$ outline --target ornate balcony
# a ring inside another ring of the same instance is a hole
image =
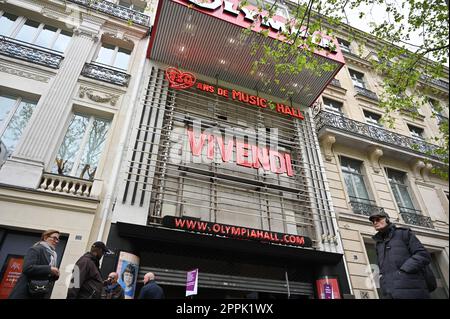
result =
[[[69,0],[69,1],[107,14],[127,21],[148,27],[150,27],[150,17],[137,11],[132,10],[128,8],[112,3],[108,1],[96,0]]]
[[[46,49],[42,47],[34,46],[30,44],[4,36],[0,36],[0,54],[7,56],[42,65],[46,66],[51,68],[58,69],[61,61],[63,57],[59,52]]]
[[[407,224],[425,227],[430,228],[434,228],[430,217],[425,216],[421,215],[421,212],[417,210],[408,208],[400,207],[399,206],[400,212],[400,214],[404,222]]]
[[[444,89],[448,91],[449,89],[449,83],[442,80],[429,77],[422,75],[421,77],[420,75],[420,80],[427,83],[431,83]]]
[[[342,131],[345,133],[371,140],[375,142],[382,143],[392,147],[395,149],[402,149],[425,155],[429,157],[441,160],[436,154],[437,146],[418,139],[415,139],[389,131],[382,128],[353,120],[337,114],[324,111],[320,111],[315,117],[317,132],[326,127],[333,129]]]
[[[353,197],[351,197],[349,202],[351,205],[354,213],[362,215],[369,216],[373,213],[384,213],[384,208],[376,206],[373,201],[364,199],[360,199]]]
[[[104,66],[100,64],[86,63],[82,70],[81,74],[87,77],[106,82],[122,86],[128,86],[130,75],[124,72],[119,71],[115,69]]]
[[[378,101],[378,96],[373,92],[365,88],[360,87],[358,86],[354,86],[357,93],[356,95],[360,95],[375,101]]]
[[[40,184],[38,188],[40,190],[48,192],[65,194],[67,195],[83,197],[90,197],[93,182],[88,180],[84,180],[67,176],[58,175],[54,174],[44,173]]]

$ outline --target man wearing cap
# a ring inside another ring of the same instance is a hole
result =
[[[383,211],[372,213],[369,218],[377,232],[373,237],[376,243],[376,250],[380,275],[380,285],[382,292],[382,298],[387,299],[426,299],[430,298],[425,279],[424,274],[425,267],[430,263],[431,257],[421,243],[409,228],[398,227],[390,222],[388,214]]]
[[[70,286],[67,295],[67,299],[100,299],[103,287],[103,282],[99,268],[99,262],[103,255],[112,253],[103,242],[97,240],[91,247],[90,252],[85,253],[76,263],[73,272]]]

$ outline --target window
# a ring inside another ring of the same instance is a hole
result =
[[[20,97],[0,94],[0,132],[2,147],[6,148],[6,156],[10,156],[19,141],[22,134],[25,129],[28,122],[31,117],[36,105],[35,102]]]
[[[349,69],[349,72],[354,86],[362,88],[366,88],[364,78],[364,74],[353,70]]]
[[[95,62],[115,67],[120,69],[127,70],[131,52],[132,51],[120,47],[104,43],[100,49],[97,56]]]
[[[135,11],[144,12],[146,8],[147,4],[145,1],[133,0],[119,0],[119,5],[133,10]]]
[[[337,38],[338,42],[340,47],[343,52],[351,53],[350,46],[350,42],[347,41],[339,38]]]
[[[19,17],[5,12],[0,18],[0,34],[25,42],[57,51],[64,52],[68,45],[72,37],[72,33],[62,30],[62,29],[51,26],[23,17]],[[16,22],[21,27],[13,28],[13,26]]]
[[[413,213],[417,214],[418,212],[414,206],[406,184],[406,173],[398,171],[391,169],[386,169],[390,185],[396,201],[399,208],[400,213]]]
[[[370,201],[366,186],[365,187],[364,177],[361,170],[362,166],[362,162],[345,157],[341,157],[341,167],[344,178],[345,183],[349,196],[351,202],[357,202],[369,204],[372,201]]]
[[[100,156],[105,144],[110,122],[109,120],[102,119],[87,115],[75,114],[69,126],[66,134],[58,152],[52,172],[64,175],[74,176],[79,178],[92,180],[95,175]]]
[[[18,18],[18,16],[4,12],[3,15],[0,16],[0,35],[8,36],[11,34],[12,28],[15,22]]]
[[[366,123],[373,125],[380,126],[380,127],[382,126],[381,121],[381,115],[364,110],[363,111]]]
[[[343,103],[330,99],[324,97],[323,100],[324,106],[327,111],[329,111],[337,113],[342,113],[342,111]]]
[[[436,100],[431,98],[428,98],[428,102],[432,111],[432,113],[437,119],[438,120],[438,124],[440,124],[443,122],[447,122],[448,120],[448,118],[444,115],[442,113],[442,107],[439,101]]]
[[[424,138],[423,136],[424,130],[425,129],[414,126],[408,124],[408,126],[410,133],[413,138],[419,139],[423,139]]]

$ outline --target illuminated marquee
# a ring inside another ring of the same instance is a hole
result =
[[[205,141],[208,140],[207,151],[207,157],[212,160],[214,159],[215,141],[219,147],[221,157],[220,157],[223,162],[231,162],[233,155],[233,149],[236,148],[236,164],[245,167],[258,169],[262,168],[266,171],[270,171],[276,174],[282,174],[286,173],[290,177],[294,175],[292,166],[291,155],[287,153],[284,153],[264,147],[259,147],[255,145],[249,145],[238,140],[230,139],[225,144],[221,135],[209,135],[202,133],[196,138],[194,131],[188,129],[187,131],[190,149],[193,156],[201,156]]]
[[[306,27],[299,30],[296,26],[295,21],[287,22],[284,17],[276,15],[271,15],[266,11],[262,10],[251,4],[247,4],[241,7],[238,4],[242,1],[236,0],[172,0],[175,2],[190,6],[194,6],[206,13],[246,28],[252,24],[252,30],[258,32],[266,28],[270,31],[269,36],[278,40],[283,39],[279,32],[290,34],[300,34],[301,37],[305,38],[310,35],[305,31]],[[321,47],[333,55],[339,52],[336,51],[337,46],[329,36],[316,34],[318,35],[312,38],[320,48]]]
[[[299,109],[280,103],[273,102],[261,97],[237,90],[218,87],[217,88],[208,84],[198,82],[196,86],[199,90],[210,93],[215,94],[227,99],[231,99],[237,101],[262,108],[268,108],[280,114],[286,115],[293,118],[304,120],[304,116]],[[194,86],[196,81],[195,75],[191,73],[181,71],[173,67],[166,68],[166,78],[169,82],[169,87],[175,89],[186,89]]]
[[[302,247],[312,247],[312,242],[310,238],[298,235],[281,233],[250,228],[246,227],[207,222],[202,221],[190,218],[182,218],[171,216],[164,216],[163,221],[163,225],[167,227],[188,231],[215,235],[239,239],[253,240],[278,244]]]

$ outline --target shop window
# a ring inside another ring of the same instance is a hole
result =
[[[4,159],[10,156],[18,143],[32,115],[36,105],[36,102],[19,97],[16,96],[0,94],[0,134],[1,140],[2,156]]]
[[[411,125],[407,124],[408,128],[412,137],[418,139],[422,139],[424,138],[423,133],[424,135],[424,129]]]
[[[327,98],[324,97],[323,100],[325,110],[336,113],[342,114],[343,103]]]
[[[127,70],[131,54],[131,50],[130,50],[106,43],[103,43],[99,51],[95,62],[106,65],[114,67],[120,69]]]
[[[20,275],[16,272],[17,268],[12,264],[14,263],[21,266],[23,262],[23,259],[29,248],[33,246],[35,243],[40,241],[41,232],[28,232],[12,230],[5,228],[0,228],[0,299],[6,299],[9,295],[14,287]],[[62,260],[67,242],[67,237],[61,234],[59,243],[56,247],[57,259],[57,267],[60,267],[61,261]]]
[[[18,17],[19,25],[23,23],[17,30],[13,30],[11,23],[13,15],[8,15],[4,20],[3,15],[1,22],[5,21],[8,25],[5,27],[1,26],[2,32],[4,28],[10,31],[5,31],[5,35],[9,36],[14,39],[57,51],[64,52],[68,46],[72,37],[72,33],[61,29],[23,17]]]
[[[436,278],[437,283],[437,287],[436,290],[431,293],[431,299],[448,299],[449,297],[448,288],[446,284],[438,261],[440,256],[440,255],[444,254],[441,252],[435,252],[431,253],[431,257],[430,267],[432,270]]]
[[[363,173],[362,175],[362,170],[363,162],[344,157],[341,157],[341,168],[344,180],[349,197],[351,202],[355,202],[359,203],[370,204],[371,202],[365,183]]]
[[[74,176],[79,178],[93,180],[95,175],[100,157],[105,145],[108,131],[110,126],[110,121],[92,116],[83,115],[79,114],[75,114],[70,123],[66,134],[56,157],[52,172],[59,174]]]
[[[364,74],[353,70],[351,69],[349,69],[350,76],[352,80],[354,86],[362,88],[366,88],[364,77]]]
[[[13,26],[18,18],[18,16],[11,14],[4,12],[6,13],[0,14],[0,35],[9,36],[11,33]]]
[[[338,42],[340,47],[343,52],[351,53],[350,44],[351,43],[347,41],[339,38],[337,38]]]
[[[365,119],[365,122],[372,125],[380,126],[380,127],[382,126],[381,121],[382,116],[378,114],[365,110],[363,110],[364,115]]]
[[[399,171],[391,169],[386,169],[387,174],[391,189],[394,195],[397,205],[399,209],[400,213],[410,213],[419,214],[420,212],[416,210],[409,192],[407,184],[407,177],[406,173]]]

